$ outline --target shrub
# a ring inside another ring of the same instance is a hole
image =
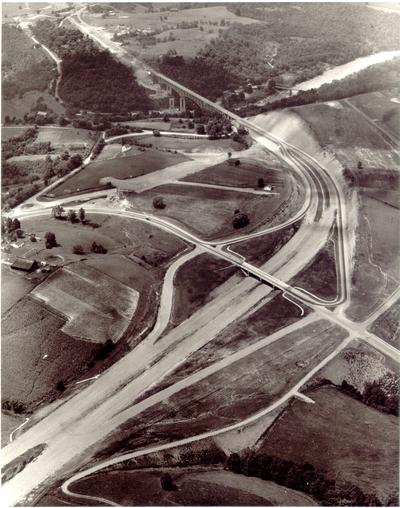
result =
[[[80,245],[75,245],[73,248],[73,253],[79,255],[80,255],[84,254],[84,250],[82,246]]]
[[[238,213],[236,214],[235,214],[232,220],[232,224],[235,229],[239,229],[245,227],[250,223],[249,219],[247,215],[243,213]]]
[[[162,197],[158,196],[153,199],[153,207],[156,209],[163,209],[167,206],[166,205]]]

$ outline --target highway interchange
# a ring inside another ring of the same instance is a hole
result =
[[[172,222],[154,215],[127,209],[112,209],[95,203],[87,207],[88,213],[111,214],[137,221],[145,221],[192,244],[195,249],[184,254],[173,262],[165,275],[156,325],[137,347],[99,377],[64,401],[41,419],[31,422],[2,452],[2,466],[6,465],[34,446],[44,443],[48,446],[33,464],[29,464],[2,487],[3,501],[6,506],[34,503],[57,478],[69,478],[61,485],[64,494],[84,500],[85,496],[73,493],[72,486],[75,482],[108,466],[142,455],[182,445],[242,427],[262,417],[279,407],[295,395],[308,380],[354,339],[362,339],[399,363],[400,352],[367,330],[371,321],[356,323],[346,318],[342,310],[348,302],[351,272],[351,255],[345,196],[340,183],[318,162],[305,152],[272,135],[249,120],[242,119],[173,81],[173,86],[183,89],[187,93],[246,128],[255,140],[284,159],[301,178],[305,189],[305,197],[301,209],[283,223],[248,234],[221,241],[206,241]],[[291,331],[317,319],[324,319],[345,328],[348,335],[335,350],[309,372],[284,395],[262,411],[234,425],[190,437],[186,439],[115,457],[82,470],[98,444],[117,427],[136,414],[167,397],[287,334]],[[291,325],[170,387],[132,406],[131,402],[163,377],[192,353],[214,338],[220,330],[249,311],[261,301],[270,298],[274,288],[280,290],[301,308],[305,305],[313,310],[310,315]],[[165,334],[171,313],[174,274],[182,264],[203,251],[225,260],[253,277],[244,278],[229,295],[224,295],[177,327]],[[337,229],[336,260],[338,279],[338,295],[332,300],[326,300],[290,284],[290,280],[307,265],[324,245],[335,220]],[[299,230],[280,252],[261,267],[251,264],[234,251],[234,244],[284,228],[303,218]],[[14,214],[20,218],[49,215],[54,202],[35,202],[34,206],[28,209],[19,207]],[[112,501],[90,496],[86,498],[103,504],[114,505]],[[374,314],[374,319],[388,307],[387,301]],[[393,302],[399,296],[397,291],[389,300]],[[318,226],[314,231],[309,224]],[[131,360],[141,358],[141,362]]]

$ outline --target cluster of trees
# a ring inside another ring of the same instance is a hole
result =
[[[241,456],[233,452],[229,457],[227,463],[227,468],[234,473],[257,477],[266,480],[272,481],[289,488],[301,491],[311,495],[327,506],[383,506],[374,494],[365,494],[358,486],[345,482],[339,482],[327,477],[322,473],[316,470],[313,465],[308,463],[298,464],[292,461],[262,453],[257,453],[253,451],[249,451]]]
[[[50,84],[56,75],[56,68],[54,63],[40,47],[36,47],[25,33],[18,27],[8,24],[2,24],[2,72],[3,75],[2,88],[3,99],[11,99],[16,96],[22,97],[23,94],[29,91],[34,90],[44,91],[48,89]]]
[[[233,228],[238,229],[246,227],[250,222],[249,218],[247,214],[243,213],[238,210],[236,210],[233,217],[232,222]]]
[[[62,77],[59,89],[60,96],[68,107],[98,112],[115,113],[124,113],[135,110],[146,111],[152,106],[144,88],[138,84],[130,68],[115,59],[110,52],[98,49],[92,41],[78,30],[58,26],[49,20],[40,20],[33,29],[35,36],[44,44],[52,49],[62,60]]]
[[[386,380],[384,387],[381,381],[370,382],[365,385],[363,393],[359,391],[353,386],[343,379],[341,390],[352,397],[380,411],[397,416],[399,415],[398,393],[397,389],[398,381],[393,374],[392,379]]]
[[[210,119],[207,124],[205,128],[207,134],[209,135],[210,139],[217,139],[223,137],[229,136],[232,131],[232,127],[231,123],[229,119],[221,116],[216,116]]]
[[[12,137],[7,140],[2,141],[2,157],[3,161],[15,156],[31,153],[29,150],[33,148],[27,146],[32,144],[36,138],[38,134],[38,128],[28,128],[25,132],[17,136]]]
[[[396,57],[390,61],[374,65],[340,80],[336,80],[331,83],[323,84],[318,90],[314,89],[304,91],[300,91],[291,97],[279,98],[270,102],[263,106],[248,105],[236,111],[242,116],[248,116],[283,108],[291,107],[332,100],[338,100],[355,95],[361,94],[397,86],[400,67],[400,57]]]
[[[1,231],[2,235],[10,240],[15,241],[23,237],[24,234],[21,228],[20,222],[18,218],[11,219],[10,217],[2,217],[1,226]]]
[[[221,65],[216,65],[204,56],[199,56],[191,60],[185,60],[182,56],[174,54],[174,51],[163,55],[161,59],[150,62],[154,67],[158,67],[160,72],[177,81],[203,96],[215,101],[224,91],[232,86],[233,78]]]
[[[2,403],[2,410],[7,411],[13,412],[17,414],[23,414],[27,412],[27,408],[26,405],[21,402],[13,400],[3,400]]]

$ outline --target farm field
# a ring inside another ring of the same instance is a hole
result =
[[[310,404],[294,400],[256,446],[258,451],[289,460],[299,464],[310,463],[318,470],[340,481],[346,481],[356,485],[367,494],[375,494],[384,505],[389,495],[394,491],[398,483],[398,463],[397,459],[398,439],[398,426],[396,417],[382,413],[348,396],[331,386],[324,386],[307,392],[307,395],[316,403]]]
[[[1,137],[2,141],[5,141],[13,137],[19,136],[20,135],[26,132],[30,127],[31,126],[4,126],[2,127],[1,128]]]
[[[129,194],[127,196],[133,208],[171,219],[191,230],[205,239],[212,239],[243,234],[253,231],[262,225],[270,223],[285,205],[285,195],[276,196],[262,195],[201,187],[168,184],[144,192],[139,195]],[[233,228],[232,221],[236,210],[247,214],[250,221],[249,225],[238,230]],[[155,210],[152,206],[152,201],[155,196],[161,196],[166,206],[162,211]],[[286,211],[281,213],[286,216]]]
[[[197,139],[183,138],[164,136],[157,137],[149,136],[150,137],[145,136],[142,138],[143,142],[152,143],[154,147],[165,149],[176,150],[180,152],[197,154],[198,153],[212,153],[223,154],[230,150],[240,151],[243,147],[241,145],[230,138],[226,139],[218,139],[214,140],[203,138],[205,139]]]
[[[112,177],[116,179],[127,179],[150,173],[187,160],[183,155],[153,150],[149,150],[139,155],[109,160],[105,160],[97,162],[93,162],[57,187],[51,192],[55,196],[64,196],[73,193],[90,189],[93,190],[107,187],[107,184],[101,184],[101,178]]]
[[[232,162],[226,161],[206,169],[194,175],[188,176],[182,180],[188,181],[228,186],[258,189],[258,179],[263,178],[265,185],[271,185],[274,192],[283,193],[287,195],[290,191],[290,176],[286,173],[280,170],[268,168],[261,164],[252,160],[242,158],[238,159],[232,159]],[[234,166],[234,160],[239,160],[240,165]]]
[[[242,420],[260,411],[288,390],[337,346],[346,334],[343,330],[320,319],[291,333],[235,362],[191,386],[186,387],[164,399],[162,403],[149,408],[130,420],[119,429],[118,436],[118,443],[111,445],[114,451],[124,451],[141,446],[181,439],[197,433],[220,428]],[[170,382],[178,380],[171,375]],[[278,375],[284,370],[285,376]],[[183,376],[188,379],[186,372]]]
[[[15,117],[22,120],[25,113],[30,113],[32,108],[36,106],[37,100],[42,96],[49,109],[53,110],[54,113],[61,115],[65,113],[65,109],[60,103],[55,100],[54,96],[44,91],[38,91],[30,91],[23,94],[22,98],[16,97],[5,100],[3,97],[2,102],[1,115],[3,123],[6,116],[11,118]]]
[[[74,339],[63,333],[60,329],[66,322],[43,305],[27,296],[14,305],[3,317],[2,326],[2,393],[3,401],[17,401],[21,403],[26,411],[31,411],[44,401],[48,402],[61,394],[55,387],[60,380],[66,385],[73,380],[80,377],[88,368],[87,364],[91,361],[98,346],[90,342]]]
[[[393,136],[398,137],[399,136],[400,114],[400,105],[390,99],[398,97],[398,93],[395,89],[388,91],[380,91],[359,95],[348,100],[373,120],[378,125],[389,131]]]
[[[80,129],[67,127],[41,127],[39,130],[38,136],[35,141],[36,143],[45,142],[50,142],[54,146],[63,146],[68,147],[71,145],[75,147],[76,146],[86,147],[94,143],[93,135],[97,134],[84,129]]]
[[[378,317],[369,328],[372,332],[386,341],[392,345],[400,349],[400,300],[397,300],[392,306]]]
[[[76,491],[83,494],[92,494],[109,499],[123,506],[131,505],[136,506],[154,505],[213,506],[221,505],[242,506],[278,505],[293,506],[306,506],[315,504],[311,498],[291,489],[286,489],[272,482],[242,476],[238,477],[232,473],[219,469],[211,468],[206,472],[204,467],[193,467],[156,470],[124,471],[113,471],[106,473],[101,473],[83,480],[75,485]],[[174,492],[167,492],[161,488],[160,477],[163,472],[170,473],[177,488]]]
[[[16,302],[22,298],[32,290],[34,286],[34,283],[23,275],[12,270],[9,265],[2,263],[1,268],[1,313],[3,314],[13,306]]]
[[[77,264],[71,264],[49,276],[46,281],[35,288],[31,294],[37,299],[43,301],[46,305],[65,317],[67,323],[60,329],[70,336],[96,343],[104,343],[110,338],[114,343],[120,338],[134,315],[138,300],[138,293],[132,289],[90,266],[81,263]]]
[[[82,19],[91,25],[104,27],[108,31],[112,33],[119,24],[136,29],[149,29],[162,31],[156,37],[158,41],[168,36],[172,31],[177,41],[163,42],[158,42],[154,45],[141,45],[133,37],[129,41],[128,49],[139,51],[142,57],[162,54],[170,49],[174,49],[185,57],[194,57],[199,50],[203,48],[210,39],[218,35],[218,29],[226,27],[232,23],[248,24],[258,22],[249,18],[238,16],[228,11],[225,6],[217,6],[162,12],[164,19],[160,20],[160,12],[148,12],[138,5],[134,12],[123,12],[121,7],[115,16],[109,16],[104,19],[100,15],[84,13]],[[196,21],[204,28],[184,29],[177,28],[178,23]]]
[[[400,221],[397,209],[366,195],[360,194],[359,224],[356,238],[355,259],[352,278],[351,303],[346,312],[349,317],[356,320],[366,319],[380,303],[390,296],[397,287],[399,282],[399,268],[400,264],[399,249],[399,237],[393,234],[393,230],[398,230]]]
[[[335,101],[334,105],[323,104],[314,104],[290,109],[300,116],[311,128],[322,147],[335,153],[340,162],[346,167],[353,169],[357,167],[360,160],[364,168],[375,169],[379,168],[396,167],[399,162],[399,157],[383,138],[379,131],[369,124],[362,115],[355,111],[343,101]]]

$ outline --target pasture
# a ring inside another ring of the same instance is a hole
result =
[[[196,139],[172,137],[166,136],[155,137],[151,136],[145,136],[139,140],[145,143],[151,143],[155,148],[175,150],[185,153],[209,153],[224,154],[230,151],[237,150],[241,150],[241,145],[240,145],[231,139],[220,139],[212,140],[204,138],[202,139]]]
[[[248,233],[269,222],[282,204],[282,196],[252,194],[222,189],[168,184],[144,192],[140,194],[129,194],[128,198],[134,209],[148,212],[171,219],[189,229],[205,239],[223,238]],[[232,220],[236,210],[247,214],[251,223],[238,231],[232,227]],[[152,202],[155,196],[161,196],[166,206],[163,210],[153,209]]]
[[[30,91],[25,93],[24,93],[21,99],[18,96],[7,100],[3,99],[2,102],[1,115],[3,123],[6,116],[22,119],[25,113],[30,113],[32,107],[35,107],[39,98],[43,97],[44,101],[47,105],[49,109],[53,110],[57,114],[61,115],[65,113],[65,109],[60,103],[55,100],[54,96],[44,91]]]
[[[183,181],[189,181],[227,186],[249,188],[258,188],[258,179],[263,178],[265,185],[271,185],[274,192],[284,193],[282,200],[286,198],[290,190],[289,179],[288,173],[283,171],[266,167],[260,163],[247,158],[237,158],[230,161],[225,161],[214,166],[209,167],[202,171],[187,177]],[[235,163],[236,159],[241,163],[236,166]]]
[[[36,143],[45,142],[51,142],[52,146],[63,146],[68,147],[69,145],[86,147],[93,144],[94,142],[91,131],[69,127],[40,127],[37,139],[35,141]]]
[[[28,126],[3,126],[1,129],[1,137],[2,141],[5,141],[13,137],[16,137],[26,132],[30,127]]]
[[[66,323],[60,330],[72,337],[97,343],[103,343],[110,338],[114,343],[120,338],[135,313],[139,294],[134,290],[117,281],[111,277],[88,265],[81,263],[71,265],[55,272],[32,291],[31,295],[42,301],[53,310],[65,317]]]
[[[400,300],[397,300],[393,305],[379,316],[369,328],[372,332],[386,341],[390,344],[400,349]]]
[[[63,319],[40,303],[27,296],[14,305],[3,317],[2,324],[2,394],[3,400],[18,401],[28,410],[32,410],[44,402],[48,402],[60,395],[56,387],[57,383],[61,381],[66,385],[73,380],[80,377],[87,369],[87,364],[92,358],[97,346],[91,342],[74,339],[65,334],[60,330],[65,323]]]
[[[117,158],[110,160],[102,160],[97,162],[93,162],[51,191],[53,195],[58,197],[82,191],[100,189],[108,186],[107,184],[99,182],[104,178],[110,177],[123,180],[133,178],[153,172],[178,163],[188,159],[182,155],[159,151],[149,149],[139,155],[129,157],[129,156]]]
[[[396,417],[382,413],[344,394],[333,386],[323,386],[306,393],[316,404],[310,404],[294,400],[258,444],[258,450],[299,464],[310,463],[318,470],[339,481],[346,481],[358,486],[366,493],[376,494],[383,504],[398,484],[398,426]]]

